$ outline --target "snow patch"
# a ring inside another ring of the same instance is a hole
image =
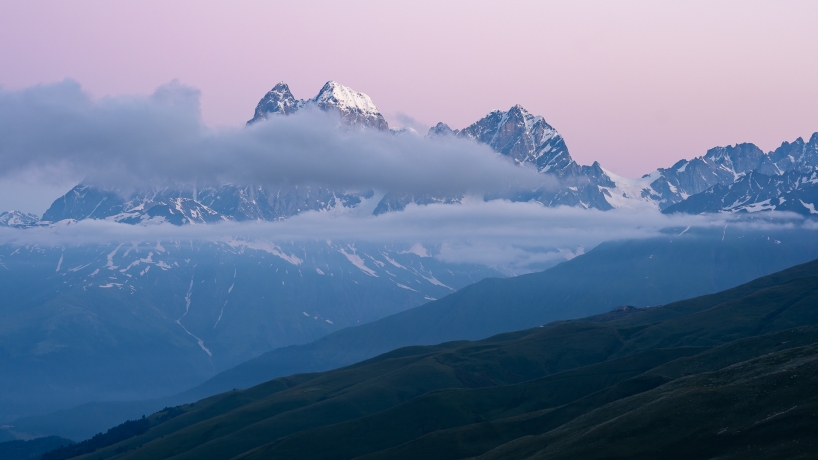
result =
[[[291,254],[289,255],[284,253],[279,246],[272,243],[261,241],[243,241],[232,239],[224,242],[234,248],[245,248],[264,251],[280,258],[296,266],[302,264],[303,260],[296,256]]]
[[[107,256],[107,263],[105,267],[109,269],[110,270],[114,270],[118,268],[118,266],[113,265],[113,258],[117,251],[121,248],[122,244],[119,244],[116,249],[109,254]]]
[[[818,210],[816,210],[815,205],[812,203],[807,203],[802,200],[798,199],[804,207],[809,210],[810,214],[818,214]]]
[[[354,250],[350,253],[347,253],[343,248],[338,250],[342,254],[354,265],[366,274],[370,276],[379,277],[373,270],[366,266],[362,258],[356,254]]]
[[[434,285],[435,285],[449,289],[452,291],[456,291],[456,290],[446,285],[438,280],[433,276],[431,274],[427,277],[421,274],[420,276],[424,278],[425,280]]]
[[[386,254],[382,253],[381,253],[383,256],[389,263],[398,268],[404,269],[406,268],[394,260],[388,257]]]

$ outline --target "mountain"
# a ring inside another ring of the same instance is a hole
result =
[[[436,301],[359,326],[333,329],[339,322],[335,313],[333,326],[293,312],[306,322],[297,322],[291,327],[324,326],[329,334],[310,343],[284,347],[266,353],[219,373],[204,383],[174,396],[145,401],[89,403],[72,409],[14,421],[15,429],[21,432],[59,435],[80,440],[109,426],[167,407],[189,402],[235,388],[246,388],[274,378],[290,374],[323,371],[355,363],[403,346],[431,344],[454,340],[481,339],[495,334],[603,312],[622,305],[653,306],[738,285],[759,276],[818,257],[818,242],[814,232],[793,230],[763,231],[730,227],[711,231],[676,229],[662,238],[604,243],[585,254],[543,272],[506,279],[485,279]],[[190,315],[195,317],[181,321],[213,352],[214,361],[225,353],[228,337],[240,344],[255,336],[244,337],[257,321],[275,328],[274,319],[281,322],[280,328],[292,324],[282,315],[269,319],[254,309],[264,310],[263,303],[257,304],[248,297],[249,279],[241,287],[245,294],[240,298],[230,298],[223,322],[233,313],[230,323],[236,335],[220,335],[217,330],[208,331],[217,317],[224,293],[217,287],[194,291]],[[191,361],[207,357],[193,340],[189,340]],[[320,319],[336,308],[319,304],[313,307]],[[184,292],[189,282],[183,279],[179,290]],[[184,334],[179,325],[169,331]],[[252,258],[247,264],[247,270],[253,266]],[[232,275],[229,264],[224,270]],[[269,295],[259,291],[256,297]],[[238,310],[241,300],[247,303]],[[271,275],[262,273],[262,280]]]
[[[375,195],[372,191],[352,191],[336,190],[320,186],[281,186],[275,187],[241,184],[225,184],[204,187],[180,186],[155,187],[124,193],[118,190],[102,188],[92,184],[81,183],[53,203],[43,216],[44,222],[56,222],[64,220],[105,219],[123,223],[134,224],[148,221],[167,222],[176,225],[212,223],[226,220],[241,221],[256,220],[275,221],[309,210],[324,211],[340,207],[353,208]],[[285,83],[279,83],[261,99],[256,108],[254,116],[247,124],[251,125],[274,115],[289,115],[301,110],[321,110],[337,114],[344,125],[350,127],[388,131],[388,124],[369,97],[331,80],[325,84],[316,97],[305,100],[296,100]]]
[[[324,211],[338,207],[352,208],[373,197],[374,191],[346,191],[317,186],[288,186],[276,187],[227,184],[197,188],[188,186],[175,186],[128,192],[101,188],[92,184],[81,183],[55,202],[43,215],[44,222],[57,222],[62,220],[103,219],[132,224],[150,221],[171,223],[175,225],[210,223],[226,220],[277,220],[310,210]],[[517,104],[506,112],[497,110],[462,130],[453,131],[443,124],[438,125],[439,131],[430,131],[429,137],[446,133],[490,146],[495,152],[508,157],[519,165],[529,165],[559,181],[559,185],[506,195],[489,196],[485,199],[504,198],[514,201],[537,201],[549,206],[565,205],[607,210],[612,208],[607,198],[610,194],[607,189],[616,186],[597,163],[590,166],[580,166],[571,157],[561,135],[540,116],[533,115]],[[408,130],[390,130],[387,122],[367,95],[330,80],[313,99],[296,99],[285,82],[278,83],[260,100],[248,125],[252,125],[275,116],[287,116],[302,110],[319,110],[337,114],[344,126],[357,129],[370,129],[398,134]],[[463,195],[427,195],[417,196],[386,191],[372,212],[376,215],[404,209],[407,204],[460,203]]]
[[[73,444],[73,442],[67,439],[54,436],[45,437],[28,440],[13,440],[4,442],[0,442],[0,457],[4,460],[39,460],[47,452],[66,446]]]
[[[282,377],[245,390],[234,390],[191,404],[164,409],[144,419],[147,430],[108,445],[81,443],[48,453],[48,459],[72,458],[75,452],[95,450],[79,459],[287,459],[353,458],[357,459],[570,458],[749,458],[792,458],[810,458],[818,446],[814,431],[818,398],[813,390],[818,381],[818,260],[758,279],[729,290],[653,308],[621,307],[600,315],[572,321],[560,321],[475,342],[451,342],[431,346],[401,348],[351,366],[327,372]]]
[[[496,193],[482,197],[487,200],[502,198],[514,201],[536,201],[548,206],[567,206],[605,210],[623,207],[652,207],[665,210],[689,199],[695,200],[668,212],[733,212],[740,209],[779,209],[777,205],[764,205],[763,200],[784,199],[789,190],[778,185],[768,185],[762,199],[743,203],[739,208],[724,195],[726,189],[752,172],[772,177],[771,182],[803,182],[818,166],[818,132],[807,142],[800,138],[766,154],[753,144],[747,143],[711,148],[705,155],[688,160],[681,160],[669,168],[661,168],[638,179],[620,177],[595,162],[591,166],[577,164],[571,157],[564,138],[543,117],[531,114],[519,104],[506,111],[496,110],[463,129],[453,129],[440,122],[426,133],[429,139],[451,136],[483,144],[519,165],[532,167],[553,181],[544,180],[542,187],[510,193]],[[311,210],[324,211],[338,207],[353,208],[376,196],[373,190],[353,191],[332,189],[322,186],[264,186],[241,184],[223,184],[197,188],[178,185],[125,192],[82,183],[55,201],[42,217],[43,222],[56,222],[67,219],[104,219],[133,224],[149,221],[168,222],[177,225],[209,223],[227,220],[278,220]],[[337,114],[343,127],[401,134],[409,129],[391,129],[369,96],[330,80],[312,99],[296,99],[285,82],[278,83],[260,100],[248,125],[253,125],[274,116],[288,116],[303,110],[318,110]],[[375,215],[402,210],[409,204],[458,204],[465,198],[462,194],[409,194],[383,190],[371,211]],[[781,209],[809,214],[810,205],[818,204],[809,194],[801,208],[791,203]],[[697,197],[706,191],[709,196]]]
[[[806,173],[799,170],[790,171],[780,175],[768,175],[754,170],[742,175],[734,182],[726,185],[718,184],[702,192],[663,210],[665,214],[677,213],[698,214],[722,212],[743,212],[748,213],[772,210],[793,212],[807,216],[818,214],[816,207],[818,203],[818,168]]]
[[[812,234],[778,232],[745,233],[732,227],[693,241],[694,231],[647,242],[616,254],[613,244],[547,275],[506,282],[491,280],[443,300],[446,295],[469,284],[505,274],[488,266],[446,263],[403,246],[332,241],[282,244],[236,238],[213,241],[150,241],[58,247],[7,244],[0,246],[0,291],[5,305],[0,311],[0,417],[3,421],[94,401],[137,401],[181,392],[219,374],[217,378],[187,394],[199,396],[235,387],[245,387],[284,373],[324,370],[358,361],[396,347],[458,339],[475,339],[501,332],[602,311],[617,304],[652,305],[725,288],[815,256]],[[605,209],[647,203],[658,208],[683,203],[719,186],[739,190],[743,181],[765,174],[778,189],[742,202],[748,210],[760,199],[774,195],[780,210],[800,200],[805,210],[813,203],[806,194],[814,177],[818,137],[786,144],[767,155],[750,144],[713,149],[704,156],[635,180],[621,178],[598,165],[580,166],[571,158],[564,139],[551,125],[517,105],[506,111],[495,111],[460,131],[439,123],[429,133],[429,142],[446,135],[488,145],[495,152],[560,182],[560,187],[487,197],[540,202],[545,205]],[[416,196],[368,191],[342,191],[319,186],[269,186],[226,184],[203,187],[172,185],[125,193],[83,182],[55,201],[42,217],[3,213],[5,226],[57,226],[85,219],[104,219],[127,224],[153,223],[187,225],[226,221],[275,221],[309,210],[353,208],[361,215],[401,210],[409,203],[459,203],[463,196]],[[404,135],[390,129],[368,96],[329,81],[313,99],[297,100],[282,82],[261,99],[249,124],[310,109],[336,112],[346,129],[362,129]],[[504,310],[505,299],[528,299],[514,304],[522,310]],[[478,311],[464,309],[461,299],[473,297]],[[723,199],[708,210],[721,213],[731,201]],[[600,281],[593,289],[579,282],[589,275]],[[391,319],[360,329],[351,327],[386,317]],[[405,316],[391,316],[439,298]],[[546,307],[537,299],[551,298]]]
[[[95,400],[134,400],[159,397],[183,391],[222,371],[267,351],[293,344],[307,343],[336,330],[371,321],[427,302],[486,277],[502,276],[498,271],[483,266],[440,262],[417,248],[360,243],[324,242],[280,244],[235,239],[218,242],[163,241],[57,246],[0,244],[0,292],[3,298],[0,318],[0,421],[4,422],[25,415],[48,412]]]
[[[327,211],[336,207],[355,207],[365,200],[373,197],[373,192],[349,193],[333,191],[323,187],[301,186],[292,186],[273,188],[258,186],[239,186],[231,184],[198,189],[190,187],[174,187],[154,188],[148,191],[136,191],[125,197],[118,191],[105,189],[84,183],[76,186],[65,195],[57,199],[43,215],[43,222],[55,222],[66,220],[101,219],[130,224],[135,224],[149,221],[170,223],[176,225],[212,223],[229,220],[238,221],[273,221],[292,216],[307,210]]]
[[[590,166],[580,166],[572,159],[562,136],[540,116],[534,116],[518,104],[506,111],[496,110],[462,130],[452,130],[447,124],[439,123],[429,130],[427,137],[455,136],[487,145],[496,152],[513,160],[516,164],[533,166],[537,171],[556,179],[560,185],[506,195],[489,196],[485,199],[506,198],[515,201],[536,201],[548,206],[574,206],[607,210],[613,208],[606,198],[608,194],[604,187],[616,186],[605,173],[597,162]],[[451,204],[461,201],[463,196],[418,196],[388,193],[374,210],[376,214],[404,209],[410,203],[423,204],[440,203]]]
[[[520,105],[516,105],[506,112],[496,110],[477,122],[459,131],[453,132],[456,136],[466,138],[488,145],[494,150],[514,160],[518,164],[529,163],[535,165],[538,171],[543,172],[551,171],[560,173],[575,165],[569,154],[562,136],[540,116],[533,116]]]
[[[34,226],[41,220],[37,215],[18,211],[0,212],[0,227],[6,227],[25,228]]]
[[[505,112],[495,110],[479,121],[461,130],[454,132],[455,136],[472,140],[489,146],[495,151],[510,158],[516,163],[522,165],[533,165],[539,172],[553,176],[559,180],[560,186],[554,189],[550,188],[515,194],[510,197],[513,201],[537,201],[549,206],[558,206],[563,205],[606,210],[613,208],[608,202],[603,187],[613,187],[613,183],[605,174],[597,162],[590,166],[580,166],[571,157],[562,136],[540,116],[534,116],[518,104]]]
[[[620,305],[644,307],[663,304],[692,296],[715,292],[808,260],[818,257],[818,244],[813,231],[764,231],[726,228],[717,230],[690,230],[653,239],[603,243],[587,253],[542,272],[502,279],[489,278],[468,286],[439,300],[366,324],[334,332],[311,343],[274,350],[220,373],[190,392],[191,396],[202,397],[233,388],[245,388],[279,376],[297,373],[321,371],[351,364],[403,346],[432,344],[455,340],[473,340],[504,332],[603,312]]]
[[[766,154],[753,144],[740,144],[710,149],[707,154],[689,161],[681,160],[670,168],[658,170],[650,175],[644,176],[651,181],[643,190],[643,194],[658,203],[660,208],[668,212],[685,212],[689,213],[750,211],[753,205],[760,210],[779,209],[774,205],[764,206],[763,201],[782,198],[782,194],[789,192],[792,187],[782,186],[787,183],[793,184],[810,180],[818,164],[818,133],[814,133],[808,143],[799,138],[792,143],[784,142],[779,148]],[[692,199],[691,204],[681,204],[671,210],[672,206]],[[796,207],[790,209],[788,205],[785,210],[801,211]],[[703,197],[696,196],[703,193],[708,193]],[[813,198],[808,204],[816,203]],[[729,187],[736,182],[736,188]]]
[[[256,108],[253,118],[246,123],[249,125],[266,119],[271,115],[289,115],[303,109],[317,108],[324,111],[333,112],[339,115],[342,122],[351,127],[376,129],[382,131],[389,131],[389,126],[368,95],[353,90],[334,81],[328,81],[314,98],[305,100],[296,100],[285,82],[280,82],[261,99]]]

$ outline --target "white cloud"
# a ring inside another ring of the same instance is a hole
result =
[[[689,215],[663,215],[657,211],[624,209],[608,211],[588,210],[568,207],[548,208],[536,203],[515,203],[496,199],[489,202],[473,201],[460,205],[411,205],[404,211],[372,216],[345,209],[328,212],[307,212],[283,221],[273,222],[228,222],[206,225],[175,226],[166,224],[154,225],[131,225],[99,220],[86,220],[70,224],[64,223],[45,228],[18,229],[0,228],[0,244],[23,244],[58,245],[117,243],[123,241],[182,241],[191,240],[224,241],[239,238],[276,242],[355,241],[402,245],[407,248],[421,242],[437,258],[450,262],[479,263],[503,268],[515,274],[543,267],[572,256],[565,251],[589,250],[604,241],[655,237],[670,228],[678,228],[679,233],[688,226],[704,228],[722,228],[726,225],[760,228],[810,227],[798,216],[771,212],[768,219],[747,221],[732,215],[693,216]]]
[[[0,180],[36,168],[58,168],[67,174],[84,177],[97,184],[118,188],[174,183],[315,184],[343,188],[366,188],[413,193],[444,193],[474,191],[501,191],[517,187],[533,188],[548,185],[550,178],[531,169],[519,167],[485,146],[463,139],[433,139],[371,131],[338,129],[338,119],[322,111],[307,111],[290,116],[274,116],[246,128],[213,130],[203,125],[199,113],[199,91],[174,82],[159,88],[152,95],[91,99],[76,82],[68,80],[58,84],[34,87],[19,91],[0,91]]]

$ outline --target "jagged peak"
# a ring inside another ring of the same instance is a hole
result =
[[[259,120],[266,119],[269,113],[290,114],[297,110],[300,102],[295,99],[286,83],[282,81],[278,83],[269,91],[265,95],[259,102],[255,110],[253,119],[249,120],[247,126]]]
[[[321,107],[328,106],[333,106],[344,109],[357,110],[366,113],[378,114],[379,112],[369,96],[363,93],[358,92],[337,82],[331,80],[325,84],[313,100],[317,104]]]
[[[274,86],[270,91],[268,91],[262,99],[262,101],[280,101],[282,100],[295,101],[295,99],[291,92],[287,83],[283,81],[281,81]]]
[[[523,114],[529,114],[529,112],[520,104],[516,104],[510,108],[508,112],[510,112],[509,113],[514,111],[519,112]]]
[[[440,136],[444,136],[456,134],[456,132],[451,129],[448,125],[442,122],[438,122],[436,125],[429,129],[428,134],[427,132],[427,137]]]

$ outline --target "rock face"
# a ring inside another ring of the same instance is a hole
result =
[[[520,105],[516,105],[506,112],[494,111],[475,123],[456,133],[458,137],[468,138],[487,145],[495,151],[512,159],[518,164],[529,163],[535,165],[540,172],[554,172],[559,174],[573,163],[562,136],[540,116],[533,116]]]
[[[606,198],[609,193],[604,187],[615,187],[613,182],[596,162],[591,166],[580,166],[571,157],[562,136],[540,116],[534,116],[519,105],[515,105],[505,112],[497,110],[462,130],[452,130],[447,124],[439,123],[430,129],[426,137],[455,136],[488,145],[496,152],[510,158],[518,165],[530,165],[553,180],[544,179],[544,187],[535,190],[492,196],[486,198],[505,198],[514,201],[537,201],[548,206],[574,206],[607,210],[613,208]],[[420,196],[387,194],[375,210],[376,214],[404,209],[407,204],[454,203],[462,201],[463,196]]]
[[[740,144],[733,147],[720,147],[709,150],[706,156],[689,161],[681,161],[668,170],[660,170],[662,175],[651,184],[652,189],[666,199],[663,211],[667,213],[680,212],[697,214],[711,212],[750,212],[768,210],[793,211],[801,214],[812,215],[818,199],[815,195],[818,163],[818,133],[814,133],[808,143],[799,138],[792,143],[786,142],[769,154],[765,154],[753,144]]]
[[[384,131],[389,129],[388,124],[368,95],[355,91],[334,81],[328,81],[314,98],[305,100],[296,100],[285,82],[280,82],[263,97],[257,106],[253,118],[247,122],[248,125],[266,119],[272,114],[288,115],[303,109],[314,107],[324,111],[337,113],[344,124],[351,127],[368,128]]]
[[[249,124],[257,121],[267,119],[269,114],[279,114],[288,115],[296,112],[303,104],[303,102],[295,99],[286,83],[280,82],[273,87],[259,102],[255,110],[254,117],[246,123]]]
[[[818,167],[806,175],[797,170],[778,175],[769,175],[756,171],[750,171],[731,184],[718,184],[701,193],[694,195],[683,201],[664,209],[664,213],[679,213],[697,214],[721,212],[754,212],[774,210],[795,212],[806,216],[818,214],[816,207],[818,203]]]
[[[715,185],[732,183],[741,174],[757,169],[765,156],[759,148],[752,144],[739,144],[734,146],[724,147],[718,147],[711,149],[702,157],[697,157],[690,161],[682,160],[667,169],[659,169],[660,177],[651,183],[652,193],[662,208],[679,202],[688,197],[704,191]]]

